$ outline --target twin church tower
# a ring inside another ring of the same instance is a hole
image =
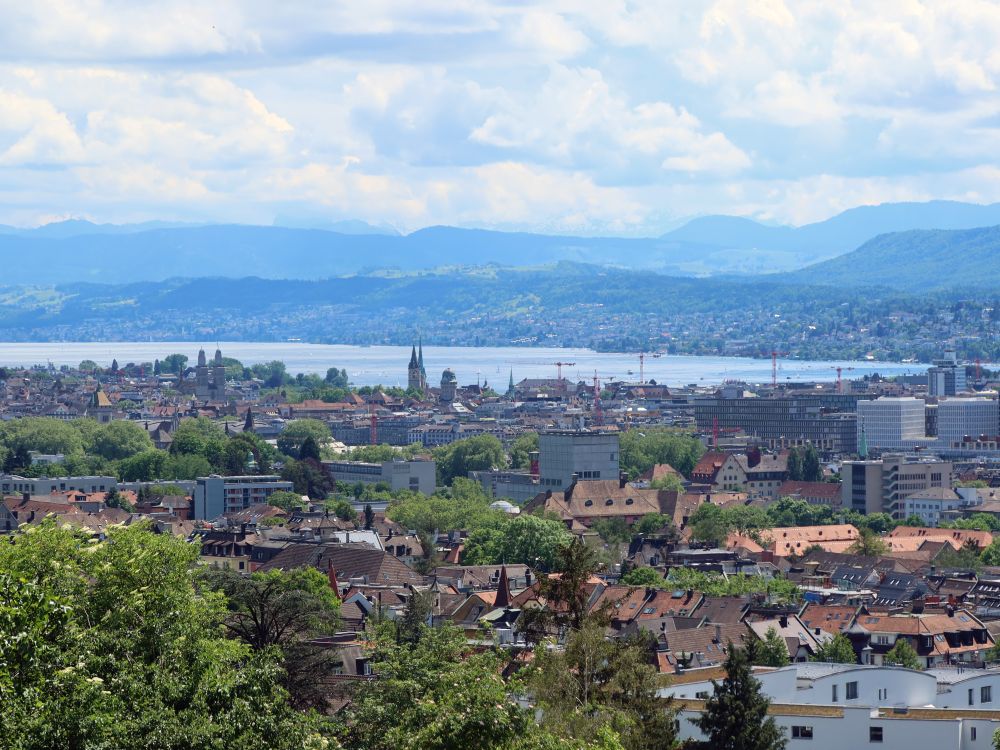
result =
[[[418,341],[418,345],[411,348],[411,356],[408,366],[408,387],[428,394],[427,379],[423,356],[422,343]],[[449,403],[455,400],[457,388],[457,378],[451,369],[446,369],[442,374],[439,399],[442,403]]]

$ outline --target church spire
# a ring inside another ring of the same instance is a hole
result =
[[[411,347],[411,356],[408,367],[409,370],[415,370],[419,368],[416,349],[415,347]]]
[[[418,339],[418,358],[417,363],[422,375],[426,378],[426,373],[424,367],[424,363],[422,345],[422,337]]]
[[[244,432],[253,432],[254,428],[254,423],[252,411],[252,408],[248,407],[245,420],[244,427]]]
[[[496,608],[505,608],[510,606],[512,597],[509,580],[505,565],[502,564],[498,582],[498,587],[494,603]]]

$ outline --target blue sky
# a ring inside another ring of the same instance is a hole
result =
[[[985,2],[719,0],[500,2],[457,0],[333,2],[34,0],[0,3],[0,222],[26,226],[73,216],[118,223],[153,219],[271,223],[276,216],[388,223],[404,231],[438,223],[574,233],[658,234],[693,214],[727,213],[799,225],[859,204],[940,198],[985,202],[1000,201],[1000,49],[1000,4]]]

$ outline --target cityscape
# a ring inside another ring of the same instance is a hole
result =
[[[41,0],[0,12],[0,496],[0,750],[817,750],[851,748],[1000,750],[1000,183],[997,179],[1000,4],[982,0],[814,3],[791,0],[597,3],[544,0],[349,4]]]

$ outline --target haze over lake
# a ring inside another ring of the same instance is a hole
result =
[[[155,360],[176,352],[186,354],[193,366],[200,347],[211,357],[218,344],[225,356],[235,358],[247,365],[274,360],[284,361],[290,374],[313,373],[324,375],[329,367],[344,368],[355,385],[405,386],[410,347],[331,345],[285,342],[200,342],[54,342],[46,343],[0,343],[0,366],[28,366],[36,364],[77,365],[86,358],[106,367],[116,358],[120,364]],[[505,389],[511,370],[516,381],[525,378],[555,378],[557,361],[576,364],[563,366],[563,376],[573,380],[591,380],[596,372],[603,379],[639,380],[639,356],[631,353],[602,353],[584,349],[503,347],[448,347],[424,346],[424,359],[429,383],[436,386],[445,367],[454,370],[461,385],[485,380],[499,390]],[[771,360],[738,357],[646,355],[644,377],[674,386],[696,383],[706,385],[734,379],[765,384],[771,377]],[[837,366],[844,367],[844,378],[855,378],[877,372],[883,375],[913,374],[924,371],[927,365],[878,362],[826,362],[779,359],[778,380],[835,381]]]

